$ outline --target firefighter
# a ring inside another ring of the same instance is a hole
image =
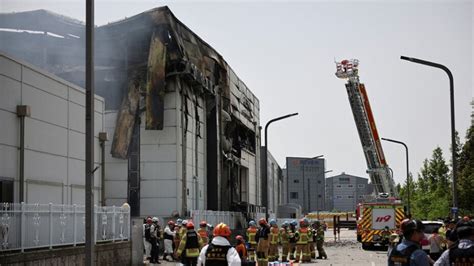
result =
[[[235,239],[236,239],[237,244],[236,247],[235,247],[238,253],[242,263],[246,262],[247,258],[247,250],[245,244],[245,240],[241,235],[237,235]]]
[[[205,221],[201,221],[200,224],[200,228],[198,229],[198,233],[200,236],[202,240],[203,244],[201,247],[201,248],[206,245],[208,244],[209,240],[209,236],[207,228],[207,222]]]
[[[391,233],[388,226],[385,226],[383,230],[381,232],[382,244],[387,245],[389,244],[389,240]]]
[[[173,229],[175,230],[174,243],[173,242],[174,246],[173,248],[174,252],[173,253],[176,260],[176,256],[175,255],[177,251],[178,246],[179,248],[179,243],[181,239],[182,235],[180,235],[182,224],[183,219],[177,219],[175,228]]]
[[[297,239],[296,238],[296,228],[297,224],[296,220],[292,220],[289,227],[288,231],[289,247],[289,254],[290,260],[294,260],[295,259],[296,243]]]
[[[443,252],[440,258],[436,261],[435,266],[460,265],[474,265],[474,222],[464,220],[458,224],[456,230],[459,240],[447,250]]]
[[[259,221],[259,225],[260,227],[257,232],[256,236],[257,246],[257,262],[259,266],[264,266],[268,265],[268,260],[269,242],[270,228],[265,218],[261,218]]]
[[[200,248],[202,245],[202,240],[201,238],[194,229],[194,224],[190,221],[186,223],[186,231],[183,235],[181,239],[180,244],[177,251],[177,257],[181,259],[181,263],[185,266],[196,266],[197,262],[200,252]]]
[[[316,226],[316,247],[318,251],[318,255],[317,259],[327,259],[327,255],[325,251],[323,246],[324,244],[324,229],[319,220],[315,222]]]
[[[278,261],[279,259],[279,255],[278,246],[280,239],[280,234],[278,226],[275,219],[271,219],[270,222],[270,242],[268,256],[269,261]]]
[[[299,222],[300,227],[297,231],[295,235],[297,240],[296,245],[296,249],[295,262],[299,262],[300,258],[301,255],[302,259],[302,262],[309,262],[311,261],[309,252],[308,247],[308,229],[306,223],[304,219],[301,219]]]
[[[163,260],[168,260],[168,256],[173,256],[174,252],[173,247],[173,240],[175,236],[176,232],[174,231],[175,225],[175,223],[171,220],[170,220],[164,231],[164,249]],[[171,262],[173,259],[174,258],[171,258]]]
[[[151,244],[151,256],[150,263],[162,264],[159,261],[159,244],[161,233],[160,229],[159,220],[157,217],[153,217],[152,220],[152,225],[150,226]]]
[[[146,219],[144,224],[143,225],[143,239],[145,254],[145,256],[147,260],[151,260],[151,239],[150,228],[152,224],[152,217],[150,216],[149,215]]]
[[[227,266],[225,265],[234,266],[241,266],[241,261],[239,255],[235,248],[233,248],[229,242],[229,239],[231,235],[231,230],[226,224],[220,223],[214,228],[213,233],[213,238],[210,244],[206,245],[201,251],[198,260],[198,265],[209,266]]]
[[[282,246],[282,262],[288,262],[289,244],[289,235],[287,230],[288,230],[289,223],[290,222],[286,221],[282,224],[280,231],[280,242]]]
[[[311,228],[308,230],[311,232],[311,236],[309,238],[309,247],[311,259],[316,259],[316,253],[315,244],[317,241],[317,230],[316,221],[311,224]]]
[[[255,253],[257,246],[256,237],[257,229],[255,221],[251,220],[249,223],[249,228],[248,228],[246,233],[247,235],[247,239],[249,246],[248,252],[249,260],[251,261],[255,261]]]

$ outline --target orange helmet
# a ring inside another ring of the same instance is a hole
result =
[[[259,225],[266,225],[267,223],[266,219],[265,218],[261,218],[260,220],[259,218]]]
[[[207,227],[207,222],[205,221],[201,221],[200,224],[201,227]]]
[[[238,241],[242,241],[243,243],[244,239],[241,235],[237,235],[235,239]]]
[[[229,227],[225,224],[223,223],[219,223],[214,229],[213,231],[213,235],[216,236],[230,237],[231,235],[231,231]]]
[[[307,222],[303,219],[300,219],[299,222],[300,226],[307,224],[305,223]]]
[[[194,229],[194,225],[192,221],[190,221],[186,224],[186,228],[189,229]]]

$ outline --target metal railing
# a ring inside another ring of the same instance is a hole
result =
[[[4,251],[19,250],[24,251],[29,249],[46,248],[52,249],[53,247],[70,245],[74,246],[85,243],[85,207],[81,205],[36,204],[16,203],[0,203],[0,252]],[[103,206],[95,206],[95,242],[105,242],[124,241],[130,239],[130,207]]]

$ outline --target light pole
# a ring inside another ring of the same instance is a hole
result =
[[[273,123],[274,122],[298,115],[298,113],[294,113],[282,116],[272,119],[266,123],[265,128],[265,133],[264,131],[265,137],[265,146],[264,167],[264,172],[263,177],[261,181],[262,193],[262,205],[266,207],[265,208],[266,218],[268,218],[268,129],[269,125]]]
[[[411,217],[410,202],[410,185],[411,183],[409,173],[409,157],[408,148],[406,144],[400,141],[386,138],[381,138],[382,140],[399,144],[404,146],[406,151],[406,165],[407,183],[407,208],[408,216]],[[393,171],[392,173],[392,178],[393,176]]]
[[[451,122],[451,132],[452,158],[453,170],[452,168],[453,176],[453,182],[452,186],[453,196],[453,209],[456,210],[458,205],[457,198],[457,191],[456,187],[457,175],[457,168],[456,151],[457,149],[455,137],[455,115],[454,92],[454,85],[453,76],[450,70],[445,66],[440,64],[411,57],[401,56],[400,59],[437,68],[441,69],[446,72],[449,78],[450,92],[450,100]]]

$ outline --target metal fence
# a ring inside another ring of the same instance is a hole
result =
[[[52,248],[57,246],[70,245],[74,246],[85,242],[85,207],[81,205],[36,204],[16,203],[0,203],[0,252],[4,251],[19,250],[23,251],[28,249],[45,248]],[[129,207],[103,206],[95,206],[95,242],[124,241],[130,239],[130,211]]]

